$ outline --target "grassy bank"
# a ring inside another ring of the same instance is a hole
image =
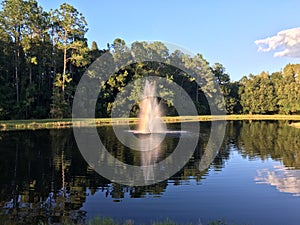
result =
[[[117,124],[123,125],[128,123],[132,124],[136,124],[139,120],[136,118],[109,118],[87,119],[82,119],[73,122],[70,118],[68,119],[53,119],[31,120],[20,120],[0,121],[0,130],[4,131],[13,130],[25,130],[48,129],[52,129],[69,128],[73,126],[80,127],[94,126],[96,123],[96,126],[114,125]],[[191,116],[169,117],[163,117],[164,123],[191,122],[223,120],[283,120],[300,121],[300,115],[236,115],[216,116],[207,115],[203,116]],[[294,123],[296,127],[300,127],[300,123]]]

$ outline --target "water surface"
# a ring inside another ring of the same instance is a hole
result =
[[[206,143],[209,136],[209,123],[201,123],[201,132],[199,142],[193,156],[183,169],[167,180],[154,185],[142,187],[131,187],[113,183],[99,175],[86,163],[77,148],[73,135],[72,129],[0,132],[0,224],[11,221],[27,224],[36,224],[40,221],[59,222],[69,219],[80,223],[94,217],[111,217],[119,221],[133,220],[137,223],[147,223],[168,218],[177,222],[199,224],[204,224],[212,220],[221,219],[238,224],[299,224],[300,218],[300,129],[289,127],[287,122],[238,122],[228,122],[224,142],[219,153],[209,168],[201,172],[198,169],[200,160],[206,149]],[[141,165],[145,158],[140,152],[129,149],[116,139],[111,127],[102,127],[98,129],[102,141],[113,156],[124,162],[134,165]],[[159,161],[171,154],[178,141],[178,136],[167,136],[160,147],[160,153],[155,156],[154,160]],[[172,130],[180,129],[179,125],[171,125]]]

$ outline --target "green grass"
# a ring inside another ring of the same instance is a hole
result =
[[[51,222],[47,221],[47,222],[43,220],[37,221],[36,220],[34,224],[41,225],[193,225],[195,224],[189,223],[178,223],[169,219],[168,218],[160,221],[153,221],[149,223],[140,223],[142,224],[137,223],[133,220],[127,220],[123,222],[107,217],[96,217],[94,218],[89,220],[85,222],[73,222],[71,218],[65,218],[61,220],[63,221]],[[213,220],[207,223],[201,223],[201,221],[200,221],[194,225],[247,225],[245,224],[229,223],[224,220]],[[28,224],[28,220],[27,222],[23,222],[15,220],[11,218],[13,220],[5,220],[3,217],[0,221],[1,225],[23,225]]]
[[[0,121],[0,130],[4,131],[13,130],[26,130],[47,129],[51,129],[70,128],[73,126],[82,127],[95,126],[115,125],[117,124],[122,125],[127,124],[128,121],[131,124],[136,124],[139,120],[136,118],[107,118],[87,119],[83,119],[77,120],[73,122],[71,118],[66,119],[52,119],[30,120],[14,120]],[[205,115],[203,116],[188,116],[166,117],[162,117],[165,123],[193,122],[205,121],[226,120],[287,120],[300,121],[300,115],[235,115],[217,116]],[[295,123],[297,128],[299,125],[299,123]]]
[[[88,225],[120,225],[120,223],[110,218],[101,218],[101,219],[97,217],[93,219],[88,222]],[[124,224],[126,224],[125,222]]]
[[[110,218],[100,218],[96,217],[88,221],[87,225],[139,225],[132,220],[128,220],[123,223],[112,219]],[[169,219],[166,219],[162,221],[155,221],[149,224],[152,225],[192,225],[192,223],[187,224],[177,223],[176,222]],[[221,220],[214,220],[216,221],[211,221],[206,224],[209,225],[237,225],[235,224],[225,222],[227,221]],[[196,224],[199,225],[205,225],[200,222]],[[70,224],[68,223],[68,225],[76,225],[78,224]],[[67,225],[67,224],[61,224],[63,225]],[[147,225],[145,224],[144,224],[142,225]]]
[[[110,218],[94,218],[88,222],[88,225],[138,225],[136,222],[135,224],[133,220],[128,220],[123,223],[117,221]],[[155,221],[149,224],[152,225],[194,225],[191,223],[187,224],[177,223],[176,222],[169,219],[166,219],[162,221]],[[224,220],[215,220],[207,223],[207,225],[236,225],[238,224],[229,223]],[[200,222],[196,224],[199,225],[205,225]]]

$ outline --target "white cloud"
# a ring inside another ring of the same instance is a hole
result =
[[[258,51],[267,52],[271,51],[275,51],[274,56],[275,57],[279,57],[286,56],[296,58],[300,58],[300,27],[296,27],[298,28],[289,29],[278,32],[277,35],[263,39],[254,41],[257,46],[258,44]]]

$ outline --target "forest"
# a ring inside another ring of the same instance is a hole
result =
[[[180,85],[190,95],[200,115],[210,114],[210,109],[206,98],[207,94],[213,97],[216,92],[215,84],[219,84],[221,93],[224,97],[226,113],[231,114],[300,114],[300,64],[288,64],[280,71],[269,74],[263,71],[259,74],[244,76],[238,81],[232,81],[224,66],[218,62],[212,65],[204,59],[201,53],[192,56],[177,50],[172,52],[161,42],[148,43],[144,42],[133,42],[129,48],[124,39],[118,38],[107,44],[107,49],[99,49],[96,42],[92,40],[90,48],[88,45],[89,41],[86,37],[88,26],[84,15],[70,4],[64,3],[59,8],[46,11],[40,6],[36,0],[3,0],[0,15],[0,120],[56,118],[71,118],[72,105],[77,86],[82,76],[92,63],[103,54],[111,54],[112,59],[116,65],[121,56],[132,51],[136,53],[152,55],[162,59],[166,63],[150,62],[139,62],[130,64],[122,68],[101,85],[102,91],[99,95],[96,110],[96,117],[110,117],[113,104],[125,104],[121,102],[115,101],[116,97],[132,80],[149,75],[163,77]],[[167,115],[177,115],[172,103],[173,93],[162,87],[159,92],[165,106]],[[186,72],[167,64],[171,62],[181,65],[192,73],[204,80],[203,85],[199,86],[193,77],[189,76]],[[137,103],[131,110],[133,116],[138,114],[137,90],[131,94],[127,98]],[[215,99],[217,106],[219,99]]]

